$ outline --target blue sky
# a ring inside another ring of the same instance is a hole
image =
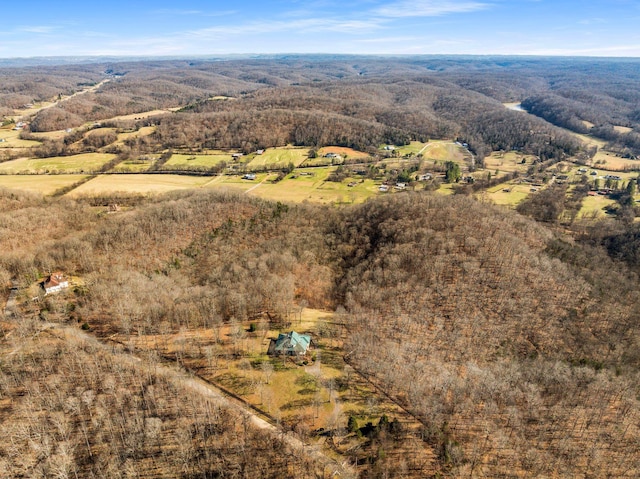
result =
[[[45,56],[108,55],[144,55],[177,56],[249,53],[436,54],[513,54],[536,55],[640,56],[640,0],[345,0],[275,1],[237,0],[231,2],[209,1],[122,0],[90,1],[49,1],[34,0],[27,2],[4,2],[0,10],[0,58]]]

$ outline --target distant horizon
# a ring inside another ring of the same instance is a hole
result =
[[[636,26],[640,18],[640,0],[394,0],[265,0],[237,0],[233,4],[200,0],[187,0],[179,5],[165,0],[130,2],[119,0],[98,4],[89,4],[75,0],[56,2],[33,0],[27,9],[16,1],[3,6],[3,17],[9,21],[0,30],[0,59],[67,57],[163,57],[180,58],[229,55],[331,54],[350,55],[439,55],[640,58],[640,35]]]
[[[315,52],[303,53],[260,53],[209,54],[179,55],[65,55],[21,57],[0,57],[0,67],[42,66],[46,65],[53,66],[110,62],[176,61],[185,60],[216,61],[285,59],[290,58],[300,58],[339,59],[354,58],[407,59],[452,58],[487,59],[496,58],[532,60],[562,60],[627,61],[640,61],[640,57],[569,55],[533,55],[503,54],[387,54],[373,53],[359,54]]]

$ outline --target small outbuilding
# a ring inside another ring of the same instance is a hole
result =
[[[314,347],[314,345],[310,335],[299,334],[292,330],[290,333],[280,333],[277,339],[271,339],[267,354],[273,356],[281,355],[296,356],[304,356],[308,350]]]
[[[69,282],[61,272],[55,272],[48,276],[41,284],[41,285],[45,292],[45,294],[49,294],[54,293],[60,291],[69,287]]]

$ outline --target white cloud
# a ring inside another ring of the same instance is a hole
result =
[[[487,8],[490,4],[474,1],[436,0],[421,0],[417,1],[405,0],[399,0],[380,7],[374,10],[375,14],[385,17],[397,18],[410,17],[430,17],[448,14],[472,12]]]
[[[31,33],[44,34],[51,33],[56,30],[56,26],[23,26],[25,27],[20,27],[16,30],[20,32]]]

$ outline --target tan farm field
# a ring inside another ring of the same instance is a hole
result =
[[[207,183],[211,181],[211,177],[198,177],[179,175],[151,174],[115,174],[111,175],[101,175],[83,184],[69,193],[68,196],[89,196],[99,194],[105,194],[115,192],[151,194],[159,193],[181,189],[198,188],[202,187]]]
[[[93,172],[97,171],[116,156],[112,154],[92,153],[83,154],[63,157],[39,158],[23,158],[2,163],[0,163],[0,173],[7,174],[26,174],[77,173]]]
[[[0,186],[3,187],[22,190],[39,193],[45,196],[51,195],[61,188],[67,187],[85,179],[87,175],[0,175]]]

